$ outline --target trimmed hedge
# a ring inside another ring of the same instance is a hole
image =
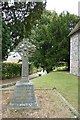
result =
[[[4,79],[9,78],[7,79],[17,77],[21,76],[21,67],[22,65],[21,64],[13,63],[2,63],[2,79]]]

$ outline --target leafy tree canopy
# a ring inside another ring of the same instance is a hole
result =
[[[25,37],[23,36],[28,37],[28,35],[33,25],[37,23],[36,22],[39,18],[40,20],[40,17],[44,8],[45,8],[46,2],[47,1],[43,2],[44,1],[40,2],[15,2],[12,4],[11,4],[7,2],[2,2],[2,18],[5,23],[5,24],[8,28],[10,32],[10,40],[12,44],[10,45],[13,46],[14,49],[18,44],[18,43]],[[6,33],[3,33],[3,42],[5,41],[4,38],[5,38],[4,35]],[[3,55],[3,59],[5,59],[5,54],[8,54],[6,53],[4,54]],[[25,30],[24,28],[25,26]],[[6,47],[5,45],[4,47]],[[10,46],[9,47],[10,49]]]
[[[10,32],[7,25],[6,25],[4,21],[2,21],[2,58],[3,60],[5,55],[5,59],[8,55],[8,49],[12,49],[9,47],[11,47],[10,34]]]
[[[56,65],[59,62],[64,61],[62,62],[67,62],[69,68],[69,63],[70,59],[69,56],[70,52],[69,48],[70,50],[70,43],[68,35],[73,28],[74,28],[75,24],[79,21],[80,17],[77,16],[69,13],[69,12],[64,13],[64,12],[59,15],[55,12],[56,11],[50,12],[45,10],[41,16],[41,18],[38,22],[34,28],[31,32],[30,39],[36,46],[37,49],[33,59],[34,59],[34,63],[37,67],[40,66],[44,66],[42,67],[48,71],[52,70],[52,67]]]

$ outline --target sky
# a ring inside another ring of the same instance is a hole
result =
[[[78,15],[78,3],[80,0],[47,0],[47,2],[46,9],[49,10],[54,10],[59,14],[64,11],[67,11],[71,13],[72,14]]]

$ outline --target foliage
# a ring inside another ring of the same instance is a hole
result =
[[[2,79],[7,79],[8,77],[8,79],[16,77],[20,77],[21,75],[22,68],[21,70],[22,66],[22,64],[14,63],[4,63],[6,62],[2,63]],[[34,74],[32,73],[37,72],[37,68],[35,67],[33,66],[35,65],[29,64],[29,74]],[[16,70],[16,71],[15,72],[15,70]]]
[[[46,2],[47,1],[42,2],[44,1],[40,2],[15,2],[12,4],[11,2],[11,4],[7,2],[2,2],[2,18],[5,22],[6,25],[4,26],[8,26],[8,28],[10,31],[10,39],[8,40],[7,38],[6,41],[7,42],[10,40],[11,42],[9,43],[12,43],[8,46],[10,47],[8,48],[5,46],[6,48],[4,49],[6,49],[5,52],[8,52],[6,51],[7,49],[13,50],[9,48],[12,47],[10,46],[14,46],[12,48],[14,49],[18,44],[18,43],[25,37],[23,36],[28,37],[28,35],[33,25],[37,23],[36,22],[39,18],[40,20],[40,17],[45,6]],[[5,40],[3,38],[3,44]],[[5,55],[3,55],[4,57],[2,58],[5,58]]]
[[[2,63],[2,69],[3,67],[2,72],[2,79],[11,78],[17,77],[21,76],[21,64],[13,63]],[[16,73],[15,71],[16,69]]]
[[[55,67],[54,71],[67,71],[68,69],[68,67],[66,66],[61,66],[59,67]]]
[[[7,56],[8,58],[8,49],[11,49],[11,45],[10,36],[10,30],[9,30],[7,25],[6,25],[4,21],[2,21],[2,59],[6,59]]]
[[[70,60],[69,58],[70,54],[69,56],[70,49],[69,51],[70,47],[70,43],[68,35],[80,18],[78,16],[74,15],[71,14],[67,12],[65,14],[64,12],[59,15],[55,12],[56,11],[50,12],[45,10],[41,16],[41,18],[37,23],[36,27],[33,27],[35,28],[31,31],[30,40],[36,45],[36,49],[37,47],[33,60],[34,58],[34,63],[38,68],[38,66],[42,66],[43,68],[47,70],[47,72],[51,71],[53,66],[54,66],[58,63],[56,62],[67,62],[68,66],[69,69],[69,62]]]
[[[32,74],[37,72],[37,68],[32,64],[29,64],[29,74]]]

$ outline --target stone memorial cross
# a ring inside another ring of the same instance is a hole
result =
[[[27,38],[27,40],[23,39],[23,41],[19,43],[16,49],[16,50],[20,55],[22,58],[22,77],[21,81],[24,82],[29,82],[28,73],[28,53],[30,55],[34,52],[35,48],[35,46],[31,44],[28,40]]]
[[[31,44],[28,40],[29,39],[25,40],[27,39],[23,39],[23,41],[19,43],[16,49],[16,50],[20,55],[22,58],[22,75],[21,80],[16,83],[14,90],[13,96],[8,106],[9,109],[37,109],[39,108],[39,104],[36,96],[35,95],[34,91],[34,87],[33,83],[29,82],[28,73],[28,56],[29,56],[34,52],[35,48],[35,46]]]

